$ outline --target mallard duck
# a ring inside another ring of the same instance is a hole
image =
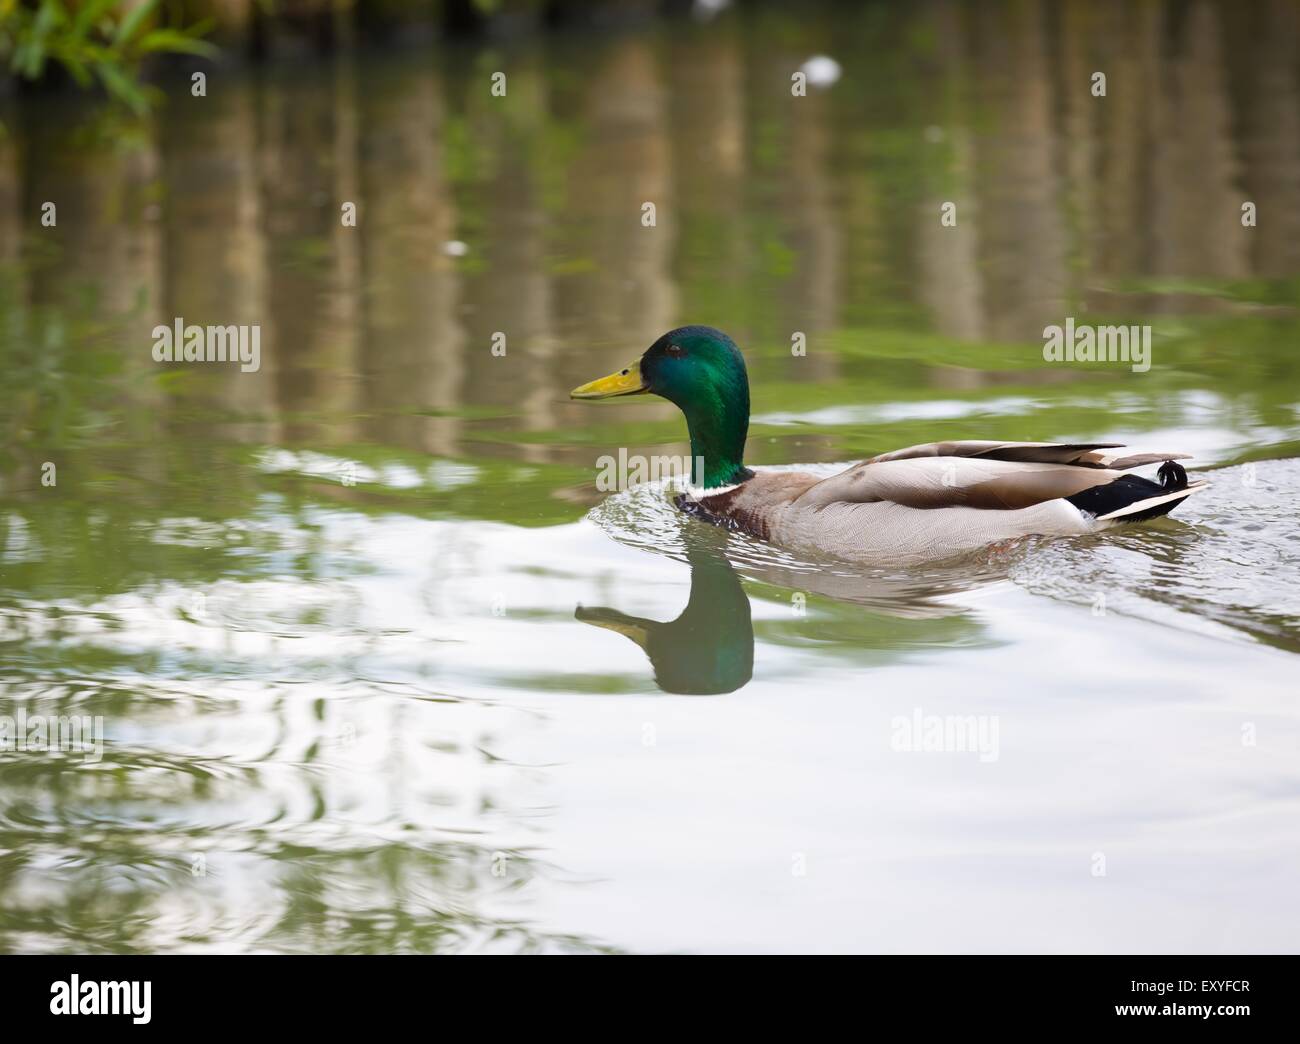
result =
[[[792,469],[753,470],[742,463],[751,408],[745,358],[729,336],[709,326],[685,326],[665,333],[628,367],[572,390],[572,399],[591,400],[655,393],[678,406],[686,418],[698,488],[677,497],[677,507],[705,521],[744,532],[792,551],[825,554],[841,559],[905,561],[942,558],[1028,535],[1080,535],[1164,515],[1206,483],[1190,481],[1177,453],[1122,453],[1120,443],[1053,444],[970,440],[929,443],[883,453],[828,477]],[[1127,471],[1159,462],[1156,482]]]

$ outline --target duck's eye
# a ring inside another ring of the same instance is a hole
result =
[[[676,344],[670,344],[667,348],[667,352],[672,355],[678,355],[682,354],[682,348]]]

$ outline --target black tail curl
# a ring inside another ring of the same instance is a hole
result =
[[[1188,482],[1186,470],[1182,465],[1172,460],[1167,460],[1158,468],[1157,476],[1160,480],[1163,489],[1170,492],[1187,488]]]

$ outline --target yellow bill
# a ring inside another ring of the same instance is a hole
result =
[[[572,390],[570,394],[570,398],[589,400],[645,393],[649,390],[643,382],[638,361],[620,371],[590,382]]]

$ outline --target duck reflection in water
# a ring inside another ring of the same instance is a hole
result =
[[[629,615],[609,607],[577,607],[576,619],[623,634],[642,648],[651,661],[657,686],[668,694],[703,695],[730,693],[746,685],[753,675],[754,638],[750,604],[739,577],[724,553],[721,541],[705,539],[687,542],[687,559],[691,569],[691,589],[686,607],[675,620],[664,622]]]
[[[735,556],[746,575],[765,586],[825,597],[846,607],[856,605],[866,612],[865,620],[914,621],[918,639],[953,641],[966,631],[977,632],[981,625],[967,613],[970,607],[947,597],[978,589],[1006,578],[1011,556],[985,553],[925,570],[913,569],[901,572],[841,570],[827,564],[817,568],[757,560],[716,528],[688,523],[682,533],[687,561],[691,569],[691,588],[686,607],[676,619],[664,622],[629,615],[611,607],[578,607],[574,616],[580,621],[620,633],[638,644],[650,659],[657,687],[670,694],[710,695],[734,692],[752,680],[754,655],[754,632],[750,602],[731,557]],[[941,620],[950,621],[941,634],[932,629]],[[867,645],[872,640],[865,629],[860,640]]]

